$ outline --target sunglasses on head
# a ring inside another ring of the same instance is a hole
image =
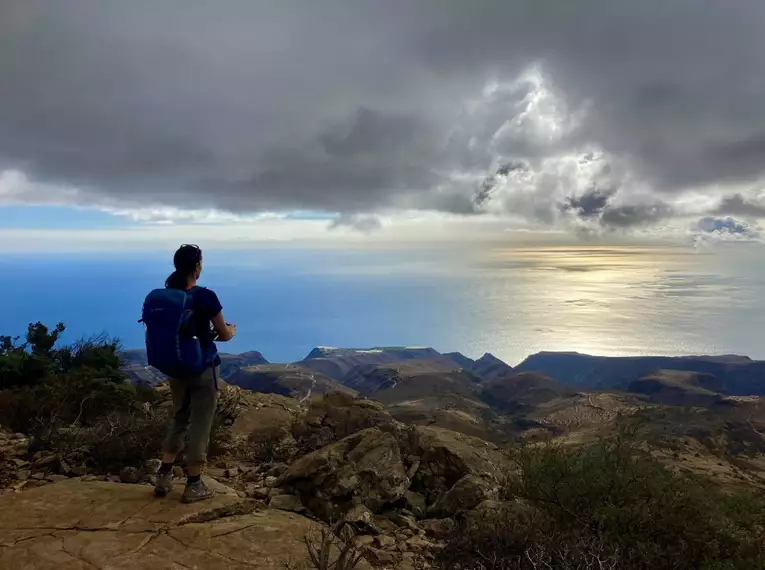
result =
[[[180,246],[180,247],[176,255],[182,251],[187,251],[191,250],[195,252],[192,254],[196,261],[201,261],[202,253],[200,247],[195,244],[184,244]]]

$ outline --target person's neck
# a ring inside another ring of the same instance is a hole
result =
[[[186,291],[196,286],[197,282],[197,279],[190,279],[187,283]]]

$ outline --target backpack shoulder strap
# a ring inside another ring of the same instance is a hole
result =
[[[194,286],[184,291],[186,294],[186,298],[184,304],[184,308],[189,307],[193,312],[194,308],[195,302],[193,292],[200,288],[198,286]]]

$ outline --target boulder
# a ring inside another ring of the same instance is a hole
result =
[[[410,485],[395,436],[375,428],[367,428],[299,459],[279,479],[278,486],[296,491],[300,496],[304,505],[323,520],[337,520],[354,506],[362,504],[374,511],[402,497]]]
[[[232,437],[253,456],[260,461],[288,461],[297,454],[297,446],[291,432],[300,412],[300,405],[295,399],[273,394],[254,393],[237,388],[241,392],[239,411],[229,430]]]
[[[365,550],[367,558],[376,564],[381,566],[392,565],[398,563],[398,556],[390,551],[370,547]]]
[[[80,477],[84,476],[88,474],[88,469],[86,465],[81,463],[82,464],[75,464],[71,466],[69,471],[67,475],[74,477]]]
[[[376,523],[374,514],[364,505],[356,505],[349,510],[344,516],[344,522],[350,524],[356,533],[375,535],[382,533],[380,526]]]
[[[246,472],[240,465],[236,465],[229,468],[224,469],[224,477],[229,479],[238,477]]]
[[[306,453],[323,447],[364,429],[395,423],[393,418],[384,411],[384,406],[378,402],[356,398],[346,393],[334,392],[313,400],[307,412],[293,427],[292,433],[301,451]]]
[[[141,476],[139,470],[134,467],[129,466],[123,468],[120,472],[120,481],[123,483],[135,484],[140,482]]]
[[[272,487],[276,486],[279,480],[278,477],[272,476],[268,476],[264,478],[264,483],[266,487]]]
[[[15,457],[19,457],[28,453],[29,449],[29,440],[24,434],[16,433],[10,433],[1,427],[0,428],[0,461],[5,461]]]
[[[68,461],[62,457],[59,460],[57,472],[62,475],[69,476],[72,472],[72,467]]]
[[[429,519],[420,521],[419,526],[425,531],[428,536],[439,538],[447,535],[455,530],[456,526],[454,519],[450,518],[446,518],[442,519]]]
[[[427,511],[428,516],[432,518],[444,518],[452,516],[461,511],[471,510],[484,501],[496,496],[498,489],[485,480],[474,475],[465,475],[437,500]]]
[[[277,463],[269,467],[265,472],[265,474],[268,478],[269,476],[278,477],[284,473],[288,469],[288,465],[281,463]]]
[[[396,541],[394,537],[387,535],[380,535],[375,537],[375,546],[380,549],[385,550],[393,549],[396,545]]]
[[[389,510],[382,514],[387,518],[387,519],[400,528],[415,532],[419,530],[419,528],[416,523],[414,515],[405,511],[395,510]]]
[[[418,518],[425,518],[427,511],[427,504],[425,496],[419,493],[412,491],[407,491],[402,498],[397,502],[397,506],[400,506],[409,510]]]
[[[433,544],[427,540],[419,536],[414,536],[406,540],[405,544],[408,551],[413,552],[421,552],[429,550],[433,547]]]
[[[420,458],[420,465],[414,477],[412,489],[426,496],[429,504],[433,504],[447,491],[466,475],[474,475],[487,481],[500,482],[512,469],[512,464],[501,452],[497,446],[484,440],[441,428],[418,426],[416,432]]]
[[[298,497],[294,495],[288,495],[277,495],[271,498],[269,502],[269,507],[286,511],[289,511],[298,513],[305,512],[305,508]]]
[[[36,471],[50,471],[48,470],[56,471],[60,469],[61,459],[59,455],[45,452],[38,452],[33,458],[32,468]]]
[[[375,537],[368,535],[357,535],[354,539],[354,544],[356,548],[364,548],[369,546],[375,541]]]
[[[10,490],[21,488],[28,477],[29,464],[26,458],[29,452],[29,440],[21,434],[9,433],[0,426],[0,490],[6,487]]]
[[[265,487],[260,487],[254,484],[246,484],[244,488],[245,493],[248,497],[260,500],[267,500],[269,497],[269,489]]]
[[[374,523],[381,533],[388,534],[393,534],[399,530],[399,526],[393,522],[387,517],[382,515],[374,515]]]
[[[241,499],[222,488],[213,500],[187,505],[179,501],[181,490],[174,490],[169,499],[157,500],[142,486],[97,482],[85,482],[73,479],[20,493],[0,495],[0,568],[91,570],[96,567],[123,570],[145,568],[168,570],[180,568],[243,570],[282,570],[288,562],[294,567],[307,567],[310,562],[302,539],[307,535],[316,535],[322,525],[295,513],[263,508],[261,503]],[[358,569],[363,570],[370,568],[363,560]]]

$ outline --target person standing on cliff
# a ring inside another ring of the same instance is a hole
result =
[[[202,271],[202,251],[197,245],[181,245],[174,255],[174,272],[167,278],[164,289],[157,289],[149,293],[144,303],[142,322],[146,325],[146,345],[149,364],[168,376],[173,400],[173,415],[162,449],[162,463],[157,473],[155,496],[164,497],[173,489],[172,468],[177,456],[185,446],[188,469],[186,486],[182,498],[183,502],[194,502],[211,498],[215,493],[206,486],[201,477],[202,470],[206,462],[210,434],[218,398],[219,358],[215,341],[229,341],[236,334],[236,325],[227,323],[222,315],[222,306],[216,294],[212,290],[196,285]]]

